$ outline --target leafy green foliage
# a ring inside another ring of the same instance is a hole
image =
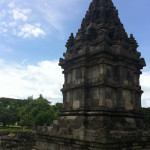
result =
[[[52,120],[56,119],[59,114],[62,107],[62,104],[60,103],[55,104],[57,105],[50,105],[52,104],[41,95],[40,94],[39,98],[35,99],[34,100],[32,96],[25,100],[18,100],[14,99],[0,98],[0,122],[4,123],[3,124],[3,126],[6,126],[8,124],[13,124],[17,122],[22,126],[29,126],[27,127],[38,126],[49,125],[54,121]]]
[[[16,122],[17,120],[17,114],[12,108],[12,107],[7,106],[6,108],[6,104],[5,106],[1,101],[0,103],[0,122],[2,122],[4,127],[8,124],[12,124]]]
[[[13,102],[14,103],[18,105],[16,106],[23,106],[27,104],[29,102],[26,100],[15,99],[9,98],[2,98],[4,97],[0,98],[0,102],[2,103],[4,107],[6,107],[10,106],[11,103]]]

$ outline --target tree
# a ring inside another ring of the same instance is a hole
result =
[[[49,125],[56,117],[56,113],[54,109],[55,108],[50,105],[51,103],[47,100],[41,95],[40,95],[38,99],[32,100],[24,107],[23,106],[20,112],[20,121],[21,125],[29,126],[30,127],[34,125],[36,126]]]
[[[63,103],[62,105],[62,103],[56,103],[56,104],[52,106],[54,110],[55,114],[55,117],[53,118],[57,118],[58,114],[59,115],[62,108]]]
[[[2,122],[4,127],[5,126],[8,124],[10,124],[12,125],[17,122],[18,122],[23,126],[27,126],[32,127],[33,125],[38,126],[49,125],[54,121],[52,120],[56,119],[59,114],[62,107],[62,104],[60,103],[56,103],[55,105],[51,105],[51,102],[50,102],[41,95],[37,99],[33,99],[33,96],[28,97],[27,100],[21,100],[5,98],[0,98],[0,122]]]
[[[3,123],[3,127],[7,126],[6,125],[15,123],[17,119],[16,114],[17,113],[15,113],[11,110],[9,106],[7,107],[4,106],[2,102],[0,102],[0,123],[1,121]]]

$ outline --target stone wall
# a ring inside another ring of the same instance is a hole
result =
[[[150,150],[150,138],[146,136],[140,137],[141,136],[135,137],[137,136],[129,137],[121,137],[119,134],[121,133],[113,133],[115,138],[114,139],[110,138],[105,138],[104,136],[103,140],[100,141],[102,142],[89,142],[82,140],[73,140],[65,138],[53,137],[46,134],[39,133],[37,138],[36,149],[37,150]],[[132,132],[131,134],[133,134]]]
[[[16,136],[9,136],[9,132],[1,132],[0,135],[0,150],[32,150],[34,149],[35,141],[35,134],[34,134],[31,132],[18,132],[12,133]]]

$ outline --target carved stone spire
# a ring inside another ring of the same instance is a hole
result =
[[[118,40],[128,42],[128,38],[127,33],[126,33],[122,23],[121,23],[119,18],[118,15],[118,11],[114,5],[113,6],[112,0],[93,0],[89,7],[89,9],[86,13],[85,17],[82,21],[81,27],[78,31],[75,38],[69,39],[69,41],[67,43],[67,50],[70,46],[70,40],[74,41],[74,46],[73,53],[77,54],[79,50],[80,49],[84,49],[85,46],[88,42],[88,46],[95,45],[99,43],[101,43],[102,40],[106,40],[105,42],[111,47],[117,43],[118,43]]]
[[[120,20],[118,16],[118,11],[114,5],[113,4],[112,0],[93,0],[90,5],[89,9],[86,13],[85,18],[83,18],[81,25],[81,27],[78,31],[75,37],[74,37],[72,33],[66,44],[67,50],[67,51],[64,55],[65,59],[72,59],[72,58],[85,53],[94,53],[97,51],[106,51],[115,55],[121,55],[125,56],[129,58],[139,59],[141,55],[136,49],[137,49],[138,45],[132,34],[131,35],[129,39],[128,36],[125,30],[123,25]]]
[[[134,34],[130,34],[129,42],[132,50],[135,51],[136,51],[136,50],[138,47],[137,41],[135,39],[133,35]]]
[[[68,49],[74,46],[74,36],[72,32],[66,44],[67,50],[70,50]]]
[[[85,16],[84,23],[84,27],[87,28],[91,21],[92,22],[98,24],[108,24],[108,23],[115,26],[121,24],[120,21],[119,17],[118,16],[118,12],[114,6],[111,0],[92,0],[94,1],[90,4],[89,9],[86,14]]]

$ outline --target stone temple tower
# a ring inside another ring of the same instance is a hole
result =
[[[143,117],[141,111],[141,96],[142,92],[139,80],[141,70],[146,65],[144,58],[141,58],[141,54],[137,50],[138,45],[132,34],[131,34],[129,38],[118,16],[118,12],[114,6],[111,0],[93,0],[82,22],[81,27],[74,38],[72,32],[66,44],[67,51],[63,54],[64,58],[61,58],[59,65],[64,69],[63,73],[65,78],[65,82],[62,89],[63,97],[63,108],[59,118],[55,120],[52,126],[48,127],[47,132],[40,132],[38,140],[38,146],[40,150],[40,145],[47,145],[47,150],[102,150],[137,149],[146,150],[150,149],[150,133],[147,131],[146,126],[143,121]]]
[[[145,62],[141,55],[137,50],[138,45],[132,34],[131,34],[129,38],[125,30],[118,17],[118,13],[111,0],[93,0],[85,17],[82,22],[81,26],[75,38],[72,33],[66,45],[67,49],[66,53],[64,53],[64,59],[60,59],[60,65],[64,70],[65,82],[62,89],[64,101],[63,102],[64,105],[62,115],[77,116],[86,116],[87,126],[92,128],[94,122],[94,125],[99,127],[108,126],[114,129],[133,128],[137,128],[141,123],[141,114],[139,113],[141,106],[141,96],[142,92],[139,83],[140,70],[145,66]]]

